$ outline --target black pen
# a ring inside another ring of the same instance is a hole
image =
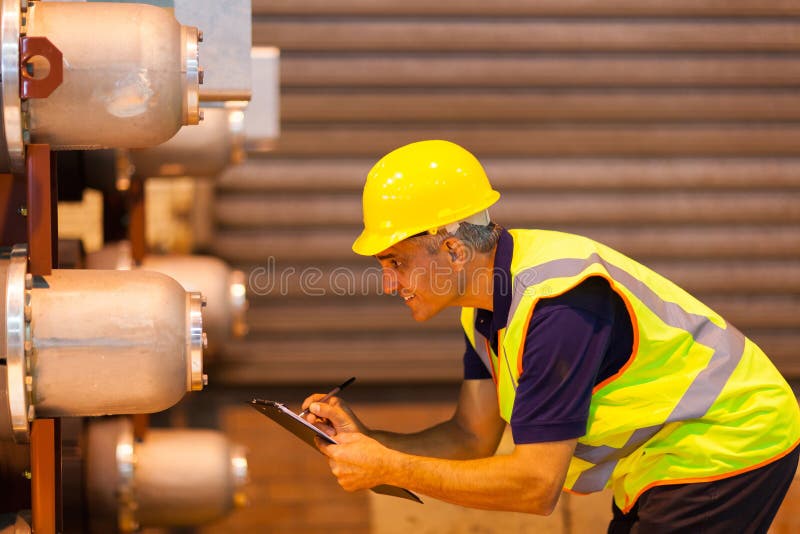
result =
[[[337,394],[356,379],[355,377],[351,377],[341,384],[337,386],[332,390],[320,399],[313,402],[317,402],[321,403],[326,401]],[[299,413],[297,417],[303,417],[309,413],[309,408]]]

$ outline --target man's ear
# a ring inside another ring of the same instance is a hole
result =
[[[450,257],[450,261],[456,271],[463,269],[464,265],[469,261],[469,249],[463,241],[454,236],[450,236],[443,241],[442,245]]]

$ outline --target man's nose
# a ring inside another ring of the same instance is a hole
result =
[[[382,273],[383,288],[384,294],[391,295],[397,293],[398,289],[398,281],[397,276],[395,272],[390,270],[384,269]]]

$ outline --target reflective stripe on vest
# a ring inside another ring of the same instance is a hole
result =
[[[666,324],[689,332],[695,341],[715,349],[713,356],[705,368],[697,375],[664,424],[636,430],[623,447],[591,446],[579,443],[576,448],[575,456],[597,465],[581,474],[572,489],[583,494],[601,490],[607,485],[617,460],[631,453],[651,438],[669,422],[701,417],[706,413],[716,399],[739,362],[744,348],[744,336],[733,327],[720,328],[706,317],[685,312],[679,305],[661,299],[643,283],[625,271],[605,261],[596,253],[584,259],[560,259],[522,271],[516,278],[515,291],[510,308],[509,317],[513,316],[527,287],[552,278],[577,276],[593,264],[601,264],[612,278],[624,285]]]
[[[634,330],[633,354],[619,372],[594,387],[586,435],[579,438],[564,487],[586,494],[613,485],[617,506],[628,511],[640,493],[653,485],[720,478],[750,469],[784,455],[800,438],[800,411],[789,386],[759,348],[707,307],[664,278],[612,249],[583,237],[540,230],[513,230],[512,302],[497,355],[475,327],[474,309],[462,310],[462,324],[469,339],[494,376],[502,418],[510,421],[522,364],[522,356],[528,324],[539,299],[560,295],[592,276],[604,277],[625,302]]]

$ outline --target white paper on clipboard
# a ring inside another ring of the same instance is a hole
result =
[[[253,408],[262,413],[309,445],[316,449],[315,436],[333,445],[337,442],[318,428],[296,414],[281,403],[275,401],[259,399],[253,399],[249,404]],[[420,503],[424,502],[416,494],[404,488],[390,485],[381,485],[370,489],[376,493],[408,499]]]

